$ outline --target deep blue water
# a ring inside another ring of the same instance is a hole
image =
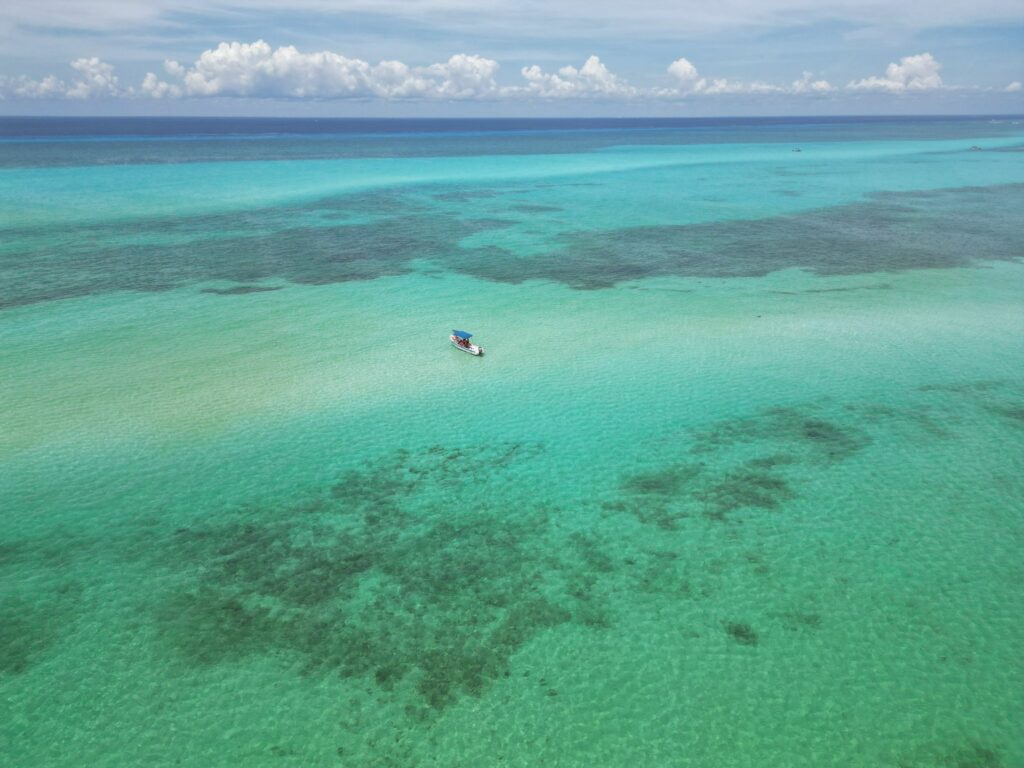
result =
[[[738,143],[753,144],[863,141],[964,139],[1005,135],[1019,128],[1020,119],[1011,116],[947,117],[884,117],[671,118],[603,119],[328,119],[92,117],[87,118],[23,117],[0,118],[0,167],[31,167],[377,157],[424,157],[562,153],[596,151],[625,144],[651,146]]]
[[[876,131],[885,126],[901,129],[926,128],[930,132],[943,125],[952,131],[959,127],[974,136],[978,121],[1022,119],[1020,115],[993,116],[891,116],[672,118],[508,118],[426,119],[171,117],[0,117],[0,137],[9,138],[157,137],[216,136],[226,137],[280,135],[362,135],[408,133],[440,134],[453,133],[494,133],[585,130],[726,131],[757,129],[760,135],[765,129],[813,126],[827,130],[871,125]]]

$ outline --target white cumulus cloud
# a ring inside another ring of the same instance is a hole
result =
[[[182,85],[161,81],[156,74],[149,72],[145,77],[140,87],[140,94],[154,98],[173,98],[180,97],[184,90]],[[164,70],[169,75],[180,79],[185,77],[186,69],[176,61],[168,59],[164,63]]]
[[[698,92],[712,95],[719,94],[775,94],[788,92],[785,87],[760,81],[745,82],[741,81],[731,81],[726,78],[712,79],[701,88]]]
[[[0,78],[0,95],[7,95],[24,98],[47,98],[64,97],[68,85],[55,76],[50,75],[38,80],[25,77],[8,77]]]
[[[836,89],[826,80],[821,79],[815,80],[812,73],[808,71],[804,71],[800,80],[793,81],[789,89],[791,93],[800,93],[823,94],[832,92]]]
[[[159,80],[156,74],[149,72],[146,75],[140,87],[140,93],[153,98],[178,97],[182,96],[182,88],[178,85]]]
[[[555,73],[548,73],[536,65],[522,68],[521,74],[527,82],[525,86],[505,89],[506,93],[538,96],[544,98],[611,97],[630,97],[640,94],[638,90],[610,71],[600,60],[598,56],[592,54],[579,69],[572,66],[564,66]]]
[[[698,90],[705,81],[700,78],[697,68],[687,59],[681,57],[670,64],[666,71],[680,83],[680,87],[687,90]]]
[[[49,75],[37,80],[26,76],[0,78],[0,95],[10,95],[23,98],[56,98],[87,99],[97,97],[117,97],[129,93],[120,87],[113,66],[95,57],[75,59],[70,65],[75,74],[71,81],[67,82],[54,75]]]
[[[761,81],[740,81],[723,78],[707,78],[700,76],[696,66],[686,58],[679,58],[670,64],[666,71],[679,83],[675,89],[664,89],[657,91],[657,95],[667,98],[694,95],[747,94],[761,95],[772,94],[825,94],[836,90],[825,80],[814,80],[811,72],[805,71],[801,78],[788,85],[774,84]]]
[[[331,51],[303,53],[293,46],[272,47],[263,40],[254,43],[222,42],[217,48],[204,51],[189,68],[171,60],[165,63],[167,74],[181,78],[181,94],[191,96],[219,96],[335,99],[340,98],[363,98],[408,99],[412,98],[463,99],[486,97],[497,93],[498,87],[494,78],[499,66],[496,61],[475,55],[457,54],[445,62],[422,67],[411,67],[399,61],[383,61],[375,65]],[[171,84],[161,82],[154,76],[143,83],[143,90],[153,96],[176,95]]]
[[[889,63],[884,76],[874,76],[851,82],[847,85],[847,89],[856,90],[881,91],[896,93],[942,89],[944,85],[939,73],[942,65],[929,53],[902,57],[898,63]]]
[[[467,98],[493,95],[498,89],[495,79],[499,66],[496,61],[476,55],[456,54],[443,64],[435,64],[422,69],[423,73],[433,78],[438,95],[448,98]]]
[[[262,39],[251,43],[225,41],[201,53],[191,64],[168,59],[163,62],[163,73],[148,72],[137,86],[122,86],[113,66],[97,57],[78,58],[70,63],[71,75],[64,79],[54,74],[38,78],[0,75],[0,98],[41,99],[145,98],[160,99],[217,97],[242,98],[409,100],[537,100],[570,99],[667,101],[722,96],[835,98],[841,89],[805,70],[799,78],[785,83],[715,77],[702,72],[691,60],[679,56],[664,70],[672,82],[666,86],[636,87],[612,71],[594,54],[580,66],[565,66],[553,71],[536,64],[521,68],[518,82],[498,84],[499,62],[482,56],[460,53],[434,65],[414,66],[395,60],[383,60],[375,64],[332,51],[302,52],[294,46],[273,47]],[[1019,80],[1004,87],[946,86],[939,74],[942,66],[930,53],[920,53],[889,64],[884,74],[850,81],[843,91],[897,94],[936,91],[1019,93],[1023,87]]]
[[[113,66],[100,60],[96,57],[77,59],[70,64],[78,75],[66,91],[67,98],[84,99],[97,96],[115,96],[120,94],[118,79],[113,70]]]
[[[178,62],[173,60],[167,59],[164,63],[164,68],[166,73],[172,76],[182,78],[185,76],[186,68]]]
[[[221,42],[216,49],[204,51],[184,76],[185,90],[191,96],[331,97],[372,94],[368,85],[369,63],[326,51],[312,54],[302,54],[293,46],[284,46],[275,50],[265,41],[260,40],[253,43]]]

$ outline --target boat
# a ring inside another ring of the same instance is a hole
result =
[[[484,349],[470,341],[473,334],[460,330],[453,330],[449,338],[451,342],[456,348],[473,355],[479,356],[484,353]]]

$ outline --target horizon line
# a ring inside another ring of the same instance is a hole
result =
[[[225,120],[251,119],[256,120],[292,120],[296,121],[323,120],[354,121],[465,121],[474,120],[533,121],[596,120],[653,120],[664,121],[687,120],[756,119],[827,120],[854,118],[1014,118],[1024,119],[1024,113],[857,113],[826,115],[788,115],[784,114],[673,116],[658,115],[558,116],[442,116],[438,117],[422,116],[330,116],[206,115],[196,114],[180,115],[112,114],[68,115],[40,114],[0,114],[0,119],[46,119],[65,120],[130,119],[161,120],[172,119]]]

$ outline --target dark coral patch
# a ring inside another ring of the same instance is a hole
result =
[[[540,204],[521,203],[510,206],[510,210],[522,213],[537,213],[558,212],[565,209],[559,206]]]
[[[180,217],[156,216],[131,222],[88,224],[47,222],[45,227],[8,227],[0,233],[20,267],[15,278],[0,285],[0,308],[116,290],[160,291],[195,282],[226,280],[247,284],[272,277],[301,284],[322,284],[405,274],[414,260],[430,260],[447,269],[490,280],[514,283],[535,279],[556,281],[576,289],[595,290],[651,276],[757,276],[788,268],[801,268],[827,275],[970,266],[978,253],[990,260],[1018,260],[1024,246],[1024,230],[1015,224],[1024,199],[1024,184],[989,188],[938,190],[926,197],[909,193],[880,194],[875,200],[823,210],[757,220],[562,232],[548,252],[521,253],[493,244],[468,248],[461,242],[475,233],[510,227],[517,222],[501,219],[465,219],[455,202],[494,195],[496,191],[468,188],[437,191],[432,198],[416,188],[382,190],[258,210]],[[61,271],[51,269],[53,238],[63,242]],[[540,203],[518,212],[540,214]]]
[[[464,696],[477,696],[509,672],[512,654],[542,632],[569,622],[591,627],[607,626],[607,618],[595,597],[599,577],[616,567],[597,541],[581,533],[569,538],[566,546],[552,546],[551,511],[494,509],[464,501],[466,468],[482,460],[497,470],[536,455],[536,445],[516,443],[484,449],[450,449],[438,446],[417,452],[401,451],[343,475],[317,506],[304,502],[301,515],[290,509],[244,511],[228,522],[175,533],[175,552],[184,570],[182,582],[155,613],[159,633],[183,659],[200,666],[260,655],[290,660],[305,674],[337,673],[345,677],[367,677],[382,691],[409,684],[420,694],[427,710],[444,708]]]
[[[990,410],[1000,416],[1014,423],[1024,425],[1024,405],[1004,405],[1002,406],[991,406]]]
[[[822,622],[822,617],[818,613],[802,611],[788,611],[780,615],[783,625],[786,629],[791,631],[814,630],[820,629]]]
[[[723,622],[723,627],[727,634],[737,643],[743,645],[752,646],[757,645],[759,639],[757,634],[749,624],[738,622]]]
[[[692,599],[695,595],[695,589],[689,576],[687,564],[676,552],[663,550],[648,550],[643,552],[643,559],[633,561],[640,566],[630,572],[632,588],[640,592],[659,594],[670,597],[675,600]]]
[[[741,509],[775,509],[797,496],[788,479],[779,471],[793,462],[789,457],[773,455],[714,470],[706,469],[703,464],[674,465],[664,469],[625,477],[619,487],[624,500],[604,503],[604,508],[611,512],[628,512],[644,523],[668,530],[676,528],[680,521],[697,512],[715,520],[725,520],[729,514]]]
[[[878,403],[869,403],[865,404],[850,404],[845,406],[845,410],[856,415],[866,423],[877,424],[896,424],[903,423],[924,434],[928,441],[935,438],[945,438],[950,436],[948,425],[951,420],[949,416],[937,417],[932,414],[932,409],[928,404],[911,408],[898,408]]]
[[[807,289],[801,292],[810,294],[825,293],[842,293],[869,290],[889,290],[893,288],[892,284],[888,283],[875,283],[875,284],[829,288],[811,289]]]
[[[977,396],[982,396],[988,393],[1003,391],[1016,388],[1013,382],[1003,379],[991,379],[987,380],[977,380],[940,384],[930,384],[918,386],[915,391],[966,395],[970,397]]]
[[[82,590],[76,583],[66,583],[53,592],[29,599],[16,596],[0,597],[0,676],[23,674],[47,655],[66,633],[77,617],[76,602]]]
[[[660,468],[622,476],[619,485],[619,497],[601,504],[606,513],[628,512],[642,522],[667,530],[676,529],[683,519],[697,515],[726,522],[732,513],[742,510],[774,510],[798,496],[794,480],[802,467],[838,462],[861,450],[871,442],[870,436],[858,427],[837,423],[822,416],[820,406],[771,408],[749,417],[719,421],[704,429],[688,433],[688,454],[703,458],[698,462],[674,461]],[[751,458],[751,446],[757,451]]]
[[[622,483],[623,490],[630,493],[637,494],[668,497],[680,493],[688,482],[693,480],[701,471],[700,465],[690,465],[672,466],[662,469],[626,477]]]
[[[620,482],[620,490],[625,500],[617,502],[605,502],[604,507],[610,511],[626,511],[635,516],[640,522],[668,530],[675,529],[680,521],[692,513],[687,507],[687,501],[703,468],[699,463],[673,464],[660,469],[625,476]]]
[[[789,483],[783,478],[769,472],[744,466],[725,474],[723,478],[699,492],[698,497],[707,504],[707,515],[718,519],[738,509],[747,508],[776,509],[785,501],[796,497]]]
[[[20,674],[25,672],[34,660],[43,654],[56,640],[55,628],[49,620],[45,612],[25,602],[8,599],[0,603],[0,674]]]
[[[946,764],[953,768],[1001,768],[1004,764],[997,751],[977,743],[971,743],[964,746],[950,751],[946,756]]]
[[[431,196],[434,200],[445,202],[467,202],[477,199],[484,199],[496,197],[501,193],[497,190],[482,188],[460,188],[442,192],[436,193]]]
[[[788,446],[789,452],[800,451],[805,459],[817,458],[829,461],[843,460],[870,444],[870,437],[857,427],[837,424],[821,417],[813,407],[780,407],[769,409],[755,416],[723,421],[697,434],[691,450],[695,453],[706,453],[741,444],[762,443]]]
[[[412,259],[445,260],[450,251],[458,251],[463,257],[474,258],[475,249],[458,247],[461,240],[476,233],[513,226],[515,221],[500,219],[462,219],[452,212],[425,207],[409,194],[381,192],[320,200],[303,205],[187,217],[154,217],[130,223],[61,225],[57,234],[68,246],[62,250],[62,268],[58,273],[49,268],[54,227],[7,229],[2,234],[20,258],[18,278],[0,286],[0,308],[116,290],[165,291],[189,283],[223,280],[248,285],[271,278],[312,285],[370,279],[406,273]],[[252,291],[227,289],[229,295]]]
[[[946,420],[954,421],[958,418],[957,410],[967,408],[977,412],[995,415],[1012,426],[1024,426],[1024,381],[1003,379],[1001,380],[980,380],[918,386],[917,391],[938,395],[950,396],[947,402],[936,404],[943,408]]]
[[[796,463],[796,458],[790,455],[784,454],[773,454],[767,456],[757,457],[744,463],[749,467],[758,470],[773,470]]]
[[[1003,768],[1005,763],[997,750],[970,739],[965,743],[954,746],[934,744],[917,749],[900,758],[897,764],[899,768]]]
[[[1012,223],[1024,197],[1024,185],[1007,185],[1002,187],[938,190],[926,198],[909,193],[882,193],[872,200],[822,210],[764,219],[685,225],[644,226],[600,231],[567,232],[560,237],[561,249],[542,258],[522,259],[520,273],[563,282],[577,289],[606,288],[625,281],[665,275],[701,277],[753,277],[792,267],[829,275],[968,266],[974,263],[974,254],[984,253],[986,259],[1017,260],[1024,244],[1024,233]],[[963,238],[969,234],[984,240],[968,251],[963,248]],[[486,263],[476,269],[486,274]]]
[[[269,292],[281,290],[281,286],[241,285],[223,289],[213,288],[201,289],[202,293],[214,294],[224,296],[245,295],[253,293]]]
[[[865,441],[863,437],[850,430],[841,428],[829,422],[813,418],[803,420],[799,427],[801,436],[820,450],[823,455],[830,459],[844,458],[860,449]]]

